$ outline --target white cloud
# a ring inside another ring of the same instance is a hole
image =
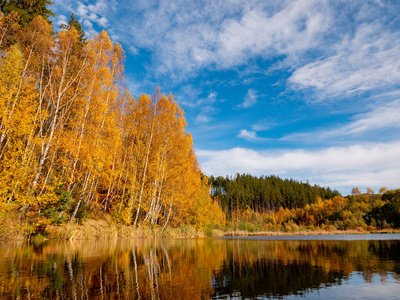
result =
[[[302,149],[273,151],[269,152],[252,150],[243,148],[234,148],[226,150],[217,151],[197,150],[196,153],[205,173],[211,175],[233,175],[237,173],[249,173],[256,176],[274,174],[286,178],[292,178],[304,181],[308,180],[313,183],[324,185],[339,189],[343,193],[350,193],[352,187],[357,186],[363,189],[370,187],[378,190],[382,185],[391,188],[398,188],[400,173],[400,141],[386,143],[357,145],[345,147],[335,147],[318,150],[306,150]]]
[[[197,123],[207,123],[211,122],[214,118],[212,116],[218,112],[218,109],[214,106],[217,101],[217,93],[213,92],[210,92],[207,97],[207,98],[197,100],[195,104],[195,106],[199,107],[201,112],[197,115],[196,120]]]
[[[332,19],[330,9],[327,1],[312,0],[276,1],[253,0],[247,1],[206,1],[192,2],[173,0],[160,2],[156,5],[141,6],[132,8],[126,4],[125,17],[119,17],[112,20],[115,27],[123,37],[126,43],[132,44],[136,47],[146,48],[153,51],[154,65],[159,75],[166,75],[181,80],[193,75],[202,68],[223,69],[245,64],[250,58],[261,56],[267,58],[276,54],[294,57],[300,53],[316,47],[320,44],[320,35],[328,30]],[[130,23],[127,19],[135,20]]]
[[[97,22],[100,26],[105,27],[108,25],[108,20],[104,17],[102,17],[98,19]]]
[[[319,35],[327,30],[330,26],[331,20],[330,11],[326,1],[302,0],[298,1],[284,2],[283,6],[276,9],[272,15],[267,10],[263,10],[258,7],[252,9],[244,13],[239,20],[232,19],[224,20],[223,29],[218,36],[218,61],[222,63],[224,67],[245,63],[248,58],[257,55],[269,56],[276,54],[295,55],[300,51],[308,50],[318,45],[319,41]]]
[[[364,137],[372,132],[381,132],[384,130],[391,129],[391,130],[400,128],[399,115],[400,117],[400,100],[396,100],[385,104],[374,104],[379,105],[368,112],[356,114],[348,124],[329,129],[311,132],[290,134],[281,139],[286,140],[318,141],[319,142],[334,138],[339,138],[344,139],[348,138],[352,139],[355,137]],[[393,130],[392,135],[395,133]]]
[[[257,103],[257,99],[258,97],[257,92],[253,89],[249,89],[245,97],[245,98],[244,102],[238,105],[237,107],[242,108],[248,108],[253,106]]]
[[[90,36],[96,33],[96,30],[101,30],[104,28],[108,29],[111,36],[113,29],[109,27],[109,21],[108,16],[111,16],[115,10],[117,2],[114,0],[97,0],[92,3],[83,2],[77,1],[66,0],[64,1],[56,0],[53,5],[56,13],[60,10],[63,14],[70,13],[74,13],[76,18],[79,20],[84,27],[87,36]],[[94,27],[99,26],[99,29]]]
[[[272,121],[268,118],[262,120],[255,122],[257,123],[252,124],[251,127],[254,131],[264,131],[269,130],[279,125],[279,124],[275,123],[277,122]]]
[[[354,37],[346,36],[343,40],[337,47],[335,54],[324,59],[307,64],[297,69],[290,78],[290,82],[299,88],[314,88],[320,92],[319,97],[323,99],[326,97],[341,96],[341,97],[376,89],[378,90],[392,88],[399,85],[400,79],[400,43],[394,41],[400,41],[400,33],[387,30],[380,24],[376,22],[375,23],[362,25],[356,31]]]
[[[108,1],[100,0],[93,5],[92,4],[88,5],[88,10],[96,14],[101,14],[108,10],[109,8],[109,6],[107,2]]]
[[[59,15],[57,19],[58,19],[57,24],[58,26],[67,25],[67,18],[63,15]]]
[[[134,55],[138,55],[139,54],[139,50],[135,47],[131,45],[128,49],[130,54]]]
[[[343,127],[339,132],[341,134],[347,134],[354,135],[359,134],[370,131],[391,128],[400,128],[400,124],[399,120],[400,114],[400,100],[398,100],[387,104],[383,104],[369,112],[364,114],[359,114],[355,117],[355,121]]]
[[[77,2],[78,6],[76,10],[76,14],[81,17],[87,17],[88,10],[87,6],[80,2]]]
[[[135,1],[135,6],[129,1],[101,0],[78,2],[57,0],[55,5],[67,7],[75,12],[91,32],[95,25],[105,27],[119,37],[128,49],[145,48],[150,51],[152,61],[148,66],[150,73],[157,76],[166,76],[173,81],[183,81],[204,68],[215,69],[227,69],[248,64],[251,59],[273,60],[277,57],[283,58],[276,64],[288,71],[296,70],[290,80],[294,87],[319,89],[327,95],[358,92],[398,83],[400,75],[400,44],[392,41],[398,41],[400,37],[398,33],[389,31],[379,22],[384,20],[378,4],[361,1],[338,5],[335,1],[323,0],[296,0],[276,1],[272,0],[226,1],[203,1],[189,2],[182,0],[148,1]],[[355,16],[356,22],[345,13],[347,9],[354,10],[351,17]],[[367,25],[359,25],[372,20],[375,15],[375,22]],[[319,61],[312,61],[317,57]]]
[[[83,25],[86,27],[90,30],[94,29],[93,28],[93,25],[91,21],[90,23],[90,21],[86,19],[86,20],[83,21]]]
[[[212,121],[214,119],[208,115],[204,112],[203,112],[196,117],[196,122],[199,123],[208,123]]]
[[[243,129],[239,131],[238,137],[241,138],[245,139],[245,140],[254,142],[255,141],[263,141],[267,139],[257,136],[256,132],[252,131],[249,131],[245,129]]]
[[[191,85],[184,85],[186,86],[181,86],[178,92],[174,93],[174,94],[179,102],[179,104],[188,107],[192,108],[193,107],[197,107],[201,105],[202,101],[200,96],[203,92],[203,91],[200,87]]]

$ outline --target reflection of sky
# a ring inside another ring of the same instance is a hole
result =
[[[347,281],[342,281],[342,285],[334,285],[311,290],[298,295],[292,295],[284,297],[273,297],[273,299],[312,299],[380,299],[385,300],[396,299],[400,299],[400,281],[395,279],[395,274],[391,273],[388,273],[382,276],[378,274],[373,274],[370,282],[367,283],[361,272],[352,272]],[[242,299],[240,293],[237,293],[228,299]],[[213,299],[226,299],[223,294]],[[264,299],[261,295],[258,299]]]
[[[284,299],[296,299],[300,298],[315,299],[384,299],[400,299],[400,281],[396,280],[393,273],[389,273],[382,276],[378,274],[374,274],[370,282],[366,282],[361,272],[353,272],[347,281],[343,281],[343,285],[336,285],[315,290],[306,293],[302,296],[294,295],[289,296]]]

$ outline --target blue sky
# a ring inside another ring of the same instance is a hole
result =
[[[400,1],[355,1],[297,0],[286,1],[250,0],[192,1],[170,0],[160,1],[144,0],[130,1],[100,0],[80,1],[55,0],[52,9],[57,15],[54,21],[55,26],[67,21],[72,11],[80,21],[89,36],[104,29],[108,32],[113,41],[121,43],[126,53],[125,71],[127,85],[136,98],[143,93],[152,94],[157,85],[166,93],[172,92],[175,99],[184,110],[198,159],[204,172],[209,175],[233,175],[238,172],[256,175],[277,175],[283,178],[291,178],[337,189],[343,194],[348,194],[355,185],[365,192],[367,186],[377,191],[381,187],[400,188]]]

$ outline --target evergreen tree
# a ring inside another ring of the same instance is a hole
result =
[[[85,38],[85,33],[78,19],[75,18],[74,14],[73,12],[70,16],[70,19],[67,24],[60,25],[60,27],[68,30],[73,27],[77,30],[79,38],[79,42],[82,44],[85,44],[87,40],[87,38]]]
[[[39,15],[51,24],[49,17],[53,17],[56,15],[46,7],[54,2],[47,0],[0,0],[0,9],[2,13],[6,16],[12,11],[14,11],[18,13],[20,19],[19,20],[20,24],[25,28],[35,17]]]
[[[213,189],[213,195],[219,198],[223,209],[235,209],[238,202],[241,208],[251,207],[263,210],[268,209],[275,209],[282,206],[286,208],[301,208],[308,204],[314,203],[317,197],[324,199],[328,199],[340,194],[338,191],[327,188],[320,187],[316,185],[312,186],[308,183],[299,182],[292,179],[287,179],[283,180],[276,176],[261,176],[260,178],[247,174],[236,174],[234,178],[212,177],[210,178]]]

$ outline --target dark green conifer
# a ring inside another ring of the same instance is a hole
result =
[[[54,2],[47,0],[0,0],[0,9],[2,13],[6,16],[12,11],[16,11],[19,17],[19,22],[24,28],[30,23],[32,19],[39,15],[50,23],[52,22],[48,18],[56,16],[52,11],[46,8]]]
[[[69,29],[73,27],[77,30],[79,36],[79,40],[81,44],[85,44],[87,40],[87,38],[85,38],[85,33],[83,29],[82,30],[82,26],[79,21],[79,20],[75,18],[74,14],[73,12],[70,16],[70,21],[69,19],[68,24],[64,24],[59,27],[69,30],[67,29]]]

